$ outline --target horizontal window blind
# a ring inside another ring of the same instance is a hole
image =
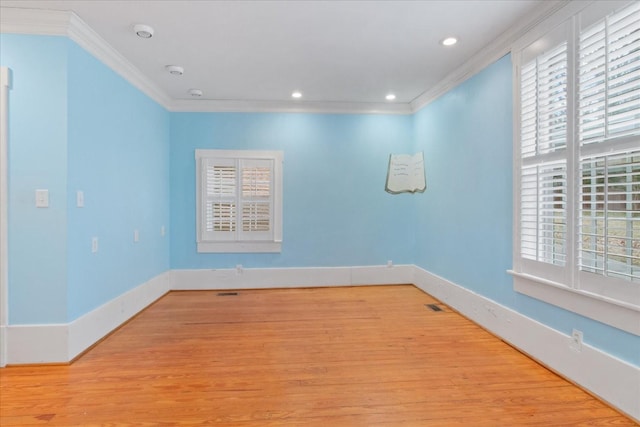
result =
[[[272,238],[271,234],[273,217],[272,212],[273,176],[273,162],[270,160],[245,160],[241,161],[241,168],[242,172],[241,185],[242,191],[240,202],[242,206],[241,220],[243,235],[253,239],[268,239]]]
[[[206,169],[206,189],[208,197],[222,197],[226,196],[235,197],[237,184],[236,179],[236,169],[235,165],[218,165],[208,162]]]
[[[582,144],[602,142],[608,139],[637,134],[640,129],[640,3],[636,2],[627,8],[582,31],[579,38],[579,74],[578,109],[579,139]]]
[[[514,52],[514,67],[519,93],[517,137],[513,147],[520,153],[516,169],[516,229],[514,263],[514,288],[519,292],[628,331],[637,332],[638,328],[623,320],[629,307],[640,311],[640,1],[585,3],[575,15]]]
[[[640,283],[640,151],[615,152],[617,141],[630,141],[640,148],[640,3],[635,2],[628,7],[611,15],[580,32],[579,38],[578,103],[578,139],[580,146],[579,177],[578,270]],[[583,147],[589,147],[589,155],[582,155]]]
[[[271,228],[271,209],[269,203],[251,202],[247,202],[243,204],[242,219],[242,223],[243,231],[248,232],[268,232]]]
[[[521,157],[527,162],[522,166],[520,188],[520,253],[523,258],[558,266],[564,266],[566,262],[567,230],[567,171],[566,160],[548,160],[547,155],[567,150],[567,43],[565,42],[540,55],[521,68],[521,92],[520,119]]]
[[[196,169],[196,187],[197,251],[211,253],[276,253],[281,251],[282,245],[283,151],[195,149]]]
[[[566,147],[567,135],[567,44],[564,43],[544,54],[522,67],[521,92],[521,153],[525,157],[557,151]]]
[[[206,225],[206,231],[211,232],[233,232],[236,228],[236,205],[232,202],[223,203],[215,202],[207,203],[206,217],[205,221]]]
[[[582,160],[580,164],[580,197],[581,201],[579,223],[579,269],[602,275],[640,282],[640,151],[611,155],[599,156]]]
[[[564,267],[566,260],[567,234],[567,170],[565,161],[561,161],[529,167],[523,167],[521,174],[520,213],[521,257],[533,260]]]
[[[249,198],[269,198],[271,195],[272,175],[272,171],[271,167],[256,167],[246,166],[242,168],[242,197]]]
[[[203,174],[202,179],[204,187],[203,214],[203,228],[206,238],[211,239],[233,240],[235,235],[237,220],[237,204],[236,200],[237,188],[237,167],[234,161],[229,159],[202,159]]]

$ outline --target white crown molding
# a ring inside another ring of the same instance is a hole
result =
[[[168,110],[175,112],[269,112],[367,114],[413,114],[409,103],[359,103],[337,102],[231,100],[196,100],[174,99],[152,82],[136,67],[110,45],[79,17],[73,12],[65,11],[11,8],[0,8],[0,32],[7,33],[66,36],[128,81],[135,87]]]
[[[43,35],[66,36],[71,18],[71,12],[65,11],[60,11],[33,9],[10,8],[0,7],[0,33],[9,33],[24,34]]]
[[[134,86],[166,109],[171,102],[171,98],[161,89],[147,78],[139,69],[132,64],[110,45],[80,18],[75,13],[68,11],[10,8],[2,7],[0,11],[0,33],[9,33],[62,36],[68,37]]]
[[[530,30],[550,17],[572,2],[571,0],[546,1],[537,13],[517,23],[499,36],[487,46],[480,50],[446,78],[411,101],[412,112],[416,112],[479,72],[500,58],[509,53],[514,42],[526,34]],[[579,1],[573,3],[585,3]]]
[[[194,100],[174,99],[168,109],[173,112],[273,112],[296,113],[318,113],[341,114],[412,114],[411,104],[405,103],[361,103],[339,102],[292,101],[222,100]]]
[[[409,103],[358,103],[336,102],[232,100],[199,100],[173,99],[149,79],[103,39],[73,12],[14,8],[0,8],[0,33],[11,33],[67,36],[151,98],[170,111],[177,112],[273,112],[306,113],[369,114],[411,114],[417,111],[474,75],[509,52],[517,41],[530,31],[563,9],[580,10],[594,0],[552,0],[544,3],[538,12],[519,22],[503,33],[487,46],[479,51],[455,71]]]
[[[82,20],[76,14],[71,13],[68,31],[68,36],[79,45],[132,84],[136,88],[167,109],[171,102],[171,98],[160,88],[149,80],[142,72],[110,45]]]

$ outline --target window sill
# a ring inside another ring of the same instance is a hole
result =
[[[636,335],[640,337],[640,307],[582,290],[570,288],[562,284],[544,279],[531,275],[508,270],[506,271],[514,277],[514,291],[579,314]]]
[[[281,242],[275,242],[272,241],[268,242],[197,242],[197,252],[200,253],[280,253],[282,244]]]

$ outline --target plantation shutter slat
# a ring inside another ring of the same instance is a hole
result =
[[[579,268],[583,271],[637,281],[640,276],[640,152],[606,155],[583,159],[580,165],[580,195],[581,205],[579,223]]]
[[[635,3],[630,6],[581,31],[579,38],[578,101],[578,139],[582,145],[590,145],[590,155],[580,157],[578,172],[578,244],[577,259],[578,269],[583,272],[631,281],[640,282],[640,150],[616,152],[611,147],[621,138],[635,138],[640,148],[640,3]]]
[[[536,27],[539,36],[528,35],[515,44],[513,55],[516,86],[517,113],[514,170],[515,222],[513,269],[514,291],[638,335],[640,327],[630,310],[640,311],[640,2],[636,1],[585,2],[563,22],[548,28]]]
[[[270,159],[254,159],[212,158],[202,160],[204,197],[203,212],[204,219],[203,238],[218,241],[254,242],[259,241],[272,240],[274,235],[273,201],[274,169],[274,161]]]
[[[536,63],[533,62],[523,67],[522,71],[521,94],[522,103],[521,112],[521,151],[523,157],[528,157],[534,155],[536,151],[537,125],[537,116],[536,111],[537,105],[535,93],[536,93]]]
[[[600,143],[611,138],[631,135],[637,132],[640,127],[640,4],[636,3],[624,10],[581,32],[579,43],[579,75],[578,106],[579,139],[583,144]]]
[[[557,151],[566,147],[566,126],[567,118],[566,114],[567,80],[567,45],[564,43],[537,59],[537,121],[538,125],[537,134],[537,152],[541,154]]]
[[[231,159],[202,159],[204,198],[204,228],[203,232],[206,239],[213,239],[227,241],[234,240],[237,226],[237,206],[236,202],[237,184],[237,168],[235,162]]]
[[[567,185],[566,162],[562,161],[529,167],[523,167],[521,174],[520,225],[521,255],[528,259],[560,266],[565,265],[567,232]]]
[[[565,150],[567,139],[567,44],[563,43],[548,52],[540,55],[522,67],[521,74],[521,107],[520,111],[521,157],[533,160],[549,153]],[[521,257],[529,260],[557,266],[564,266],[566,261],[567,227],[567,209],[566,200],[567,178],[566,161],[548,161],[538,160],[532,166],[522,166],[520,177],[520,251]]]
[[[240,164],[241,174],[241,190],[239,220],[241,226],[238,233],[240,239],[253,241],[273,239],[273,194],[274,164],[272,159],[251,159],[249,160],[241,160]]]

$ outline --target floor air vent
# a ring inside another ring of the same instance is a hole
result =
[[[238,292],[221,292],[217,293],[217,296],[237,296],[238,294]]]
[[[444,310],[438,305],[436,304],[425,304],[426,307],[435,312],[440,312]]]

